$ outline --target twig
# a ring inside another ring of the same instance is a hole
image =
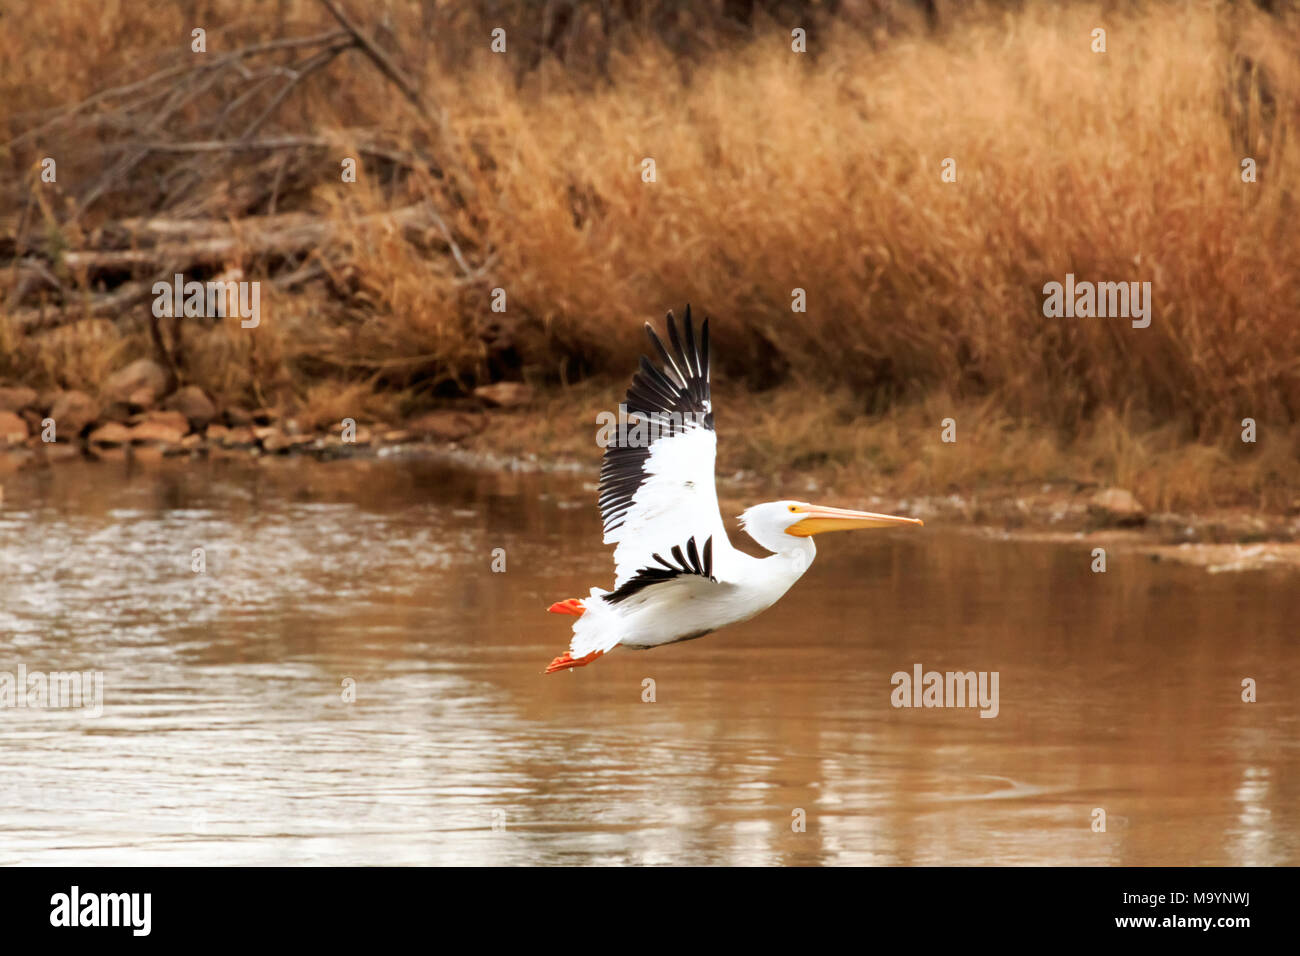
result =
[[[290,68],[290,79],[275,95],[267,106],[248,126],[240,136],[241,141],[249,139],[272,114],[299,83],[316,71],[328,65],[342,51],[355,45],[352,40],[342,43],[337,43],[319,52],[294,68]]]
[[[93,271],[167,267],[177,272],[199,264],[221,264],[236,253],[249,255],[288,254],[316,247],[334,238],[340,226],[299,212],[273,217],[251,217],[224,228],[225,235],[212,235],[213,225],[199,221],[192,224],[171,221],[153,225],[157,236],[183,234],[186,229],[206,233],[205,237],[186,242],[166,242],[144,249],[65,251],[60,258],[65,267],[75,272],[83,269]],[[390,224],[400,228],[417,228],[431,224],[436,214],[427,203],[418,203],[397,210],[369,215],[355,221],[361,224]],[[136,227],[143,233],[151,228],[147,222]]]
[[[252,151],[300,148],[337,148],[339,144],[326,138],[298,135],[285,135],[252,140],[210,140],[206,141],[127,143],[112,144],[108,149],[120,149],[134,146],[154,152],[171,153],[209,153],[231,151]],[[356,144],[360,152],[388,160],[398,165],[411,166],[416,164],[416,157],[412,154],[399,152],[371,144]]]
[[[107,317],[120,318],[128,308],[150,295],[153,283],[149,281],[126,283],[109,295],[82,298],[58,307],[43,306],[35,309],[11,311],[11,321],[18,331],[25,334],[34,334],[87,318]]]
[[[19,135],[5,145],[11,148],[38,136],[57,123],[107,99],[130,94],[142,89],[149,89],[164,81],[195,69],[190,63],[159,71],[138,81],[101,91],[69,107],[59,110],[57,115],[46,122]],[[343,31],[335,30],[308,37],[289,38],[253,44],[214,58],[212,62],[206,64],[201,68],[214,71],[245,57],[271,51],[309,46],[335,41],[348,35]]]
[[[465,280],[469,282],[476,282],[482,279],[490,267],[495,263],[497,256],[493,253],[476,269],[471,268],[446,223],[436,210],[431,203],[427,203],[430,214],[442,233],[457,264],[464,274]]]
[[[204,92],[219,78],[219,74],[215,71],[199,79],[207,81],[182,85],[172,96],[169,103],[146,125],[146,132],[152,133],[160,127],[176,112],[192,99]],[[137,151],[122,158],[99,178],[86,196],[79,201],[77,211],[79,216],[106,192],[113,182],[129,173],[148,153]]]
[[[357,42],[360,48],[389,80],[394,83],[403,94],[429,123],[443,128],[443,121],[441,117],[435,118],[414,87],[398,69],[389,57],[379,48],[359,29],[333,0],[319,0],[322,4]]]

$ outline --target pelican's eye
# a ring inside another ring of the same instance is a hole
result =
[[[797,506],[793,505],[791,505],[787,508],[790,512],[795,513],[798,511]]]

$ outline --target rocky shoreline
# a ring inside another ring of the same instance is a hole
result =
[[[191,384],[169,391],[166,370],[150,359],[139,359],[109,377],[97,397],[76,389],[40,393],[26,386],[0,386],[0,446],[12,460],[35,459],[50,462],[78,457],[118,457],[127,453],[170,456],[226,451],[271,454],[309,452],[321,455],[342,455],[357,450],[425,442],[456,443],[485,429],[490,409],[522,408],[531,398],[531,388],[520,383],[500,383],[475,390],[478,408],[430,411],[412,417],[397,427],[345,418],[326,430],[306,428],[295,418],[270,408],[246,409],[231,407],[220,409],[202,389]]]
[[[0,385],[0,472],[73,460],[140,460],[307,455],[321,459],[400,455],[435,455],[461,467],[500,470],[590,471],[594,480],[595,463],[550,450],[530,451],[518,447],[518,413],[535,403],[531,388],[521,383],[500,383],[475,390],[473,399],[456,408],[426,411],[398,423],[342,419],[327,429],[304,427],[297,418],[275,409],[219,408],[202,389],[192,384],[169,390],[166,370],[149,359],[138,359],[107,378],[97,396],[71,389],[41,393],[26,386]],[[885,492],[847,505],[916,515],[930,522],[966,527],[978,533],[1021,539],[1097,540],[1135,548],[1151,557],[1195,564],[1211,570],[1244,570],[1280,566],[1300,569],[1300,513],[1261,514],[1240,508],[1195,514],[1151,513],[1126,489],[1048,483],[1033,487],[991,487],[944,495],[905,497]],[[718,476],[723,506],[785,493],[763,475],[741,472]],[[806,494],[836,491],[810,473]]]

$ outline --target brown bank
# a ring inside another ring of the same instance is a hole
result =
[[[220,408],[199,386],[186,385],[167,393],[167,376],[161,365],[143,357],[110,374],[96,396],[78,390],[38,391],[25,386],[0,385],[0,474],[87,458],[146,462],[179,457],[308,455],[321,459],[378,455],[437,456],[477,469],[564,470],[595,476],[601,451],[592,439],[593,405],[609,388],[577,389],[575,395],[542,395],[525,383],[501,382],[481,387],[451,407],[421,411],[398,421],[344,418],[324,428],[281,408]],[[1194,512],[1148,509],[1133,492],[1089,478],[999,481],[986,474],[919,494],[915,480],[877,467],[869,454],[841,460],[769,452],[772,468],[751,467],[764,458],[743,448],[747,398],[740,398],[735,415],[736,428],[723,431],[718,483],[724,511],[763,494],[833,493],[867,507],[900,509],[985,533],[1023,538],[1077,539],[1144,551],[1156,558],[1193,563],[1218,571],[1300,566],[1300,507],[1266,515],[1247,508],[1217,508]],[[740,447],[740,454],[724,454],[729,443]]]

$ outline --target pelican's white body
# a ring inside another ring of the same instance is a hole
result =
[[[787,513],[784,502],[752,508],[741,517],[746,530],[760,544],[776,554],[757,559],[734,548],[728,539],[719,510],[714,475],[716,436],[712,429],[690,424],[680,433],[655,441],[643,466],[644,476],[621,524],[605,532],[604,543],[615,545],[615,589],[623,586],[643,568],[655,566],[654,554],[666,555],[692,537],[700,548],[710,538],[713,543],[713,580],[696,575],[685,575],[651,586],[614,605],[602,599],[611,592],[592,587],[583,615],[574,622],[570,653],[575,659],[620,645],[639,650],[693,638],[754,616],[779,600],[809,567],[816,551],[811,539],[790,537],[782,532],[801,516]]]
[[[571,655],[578,657],[620,645],[636,649],[645,649],[702,636],[728,625],[746,621],[776,603],[805,572],[816,554],[812,540],[789,538],[790,549],[758,559],[735,549],[725,537],[714,543],[714,582],[700,576],[684,576],[646,589],[615,605],[600,599],[610,592],[594,587],[584,602],[585,613],[574,622]]]
[[[749,508],[741,517],[744,530],[772,555],[757,559],[732,547],[719,512],[714,476],[716,447],[710,391],[708,320],[703,323],[699,340],[695,337],[688,305],[681,336],[670,312],[667,328],[672,347],[671,352],[648,324],[647,330],[662,363],[657,368],[645,357],[627,394],[628,417],[656,425],[639,438],[606,445],[598,496],[606,544],[614,545],[615,580],[613,591],[593,588],[586,600],[558,602],[550,610],[577,615],[569,653],[552,661],[546,673],[583,664],[619,645],[641,650],[699,637],[728,625],[748,620],[778,601],[807,570],[817,553],[809,535],[840,528],[919,524],[919,520],[815,506],[795,501],[770,502]]]

